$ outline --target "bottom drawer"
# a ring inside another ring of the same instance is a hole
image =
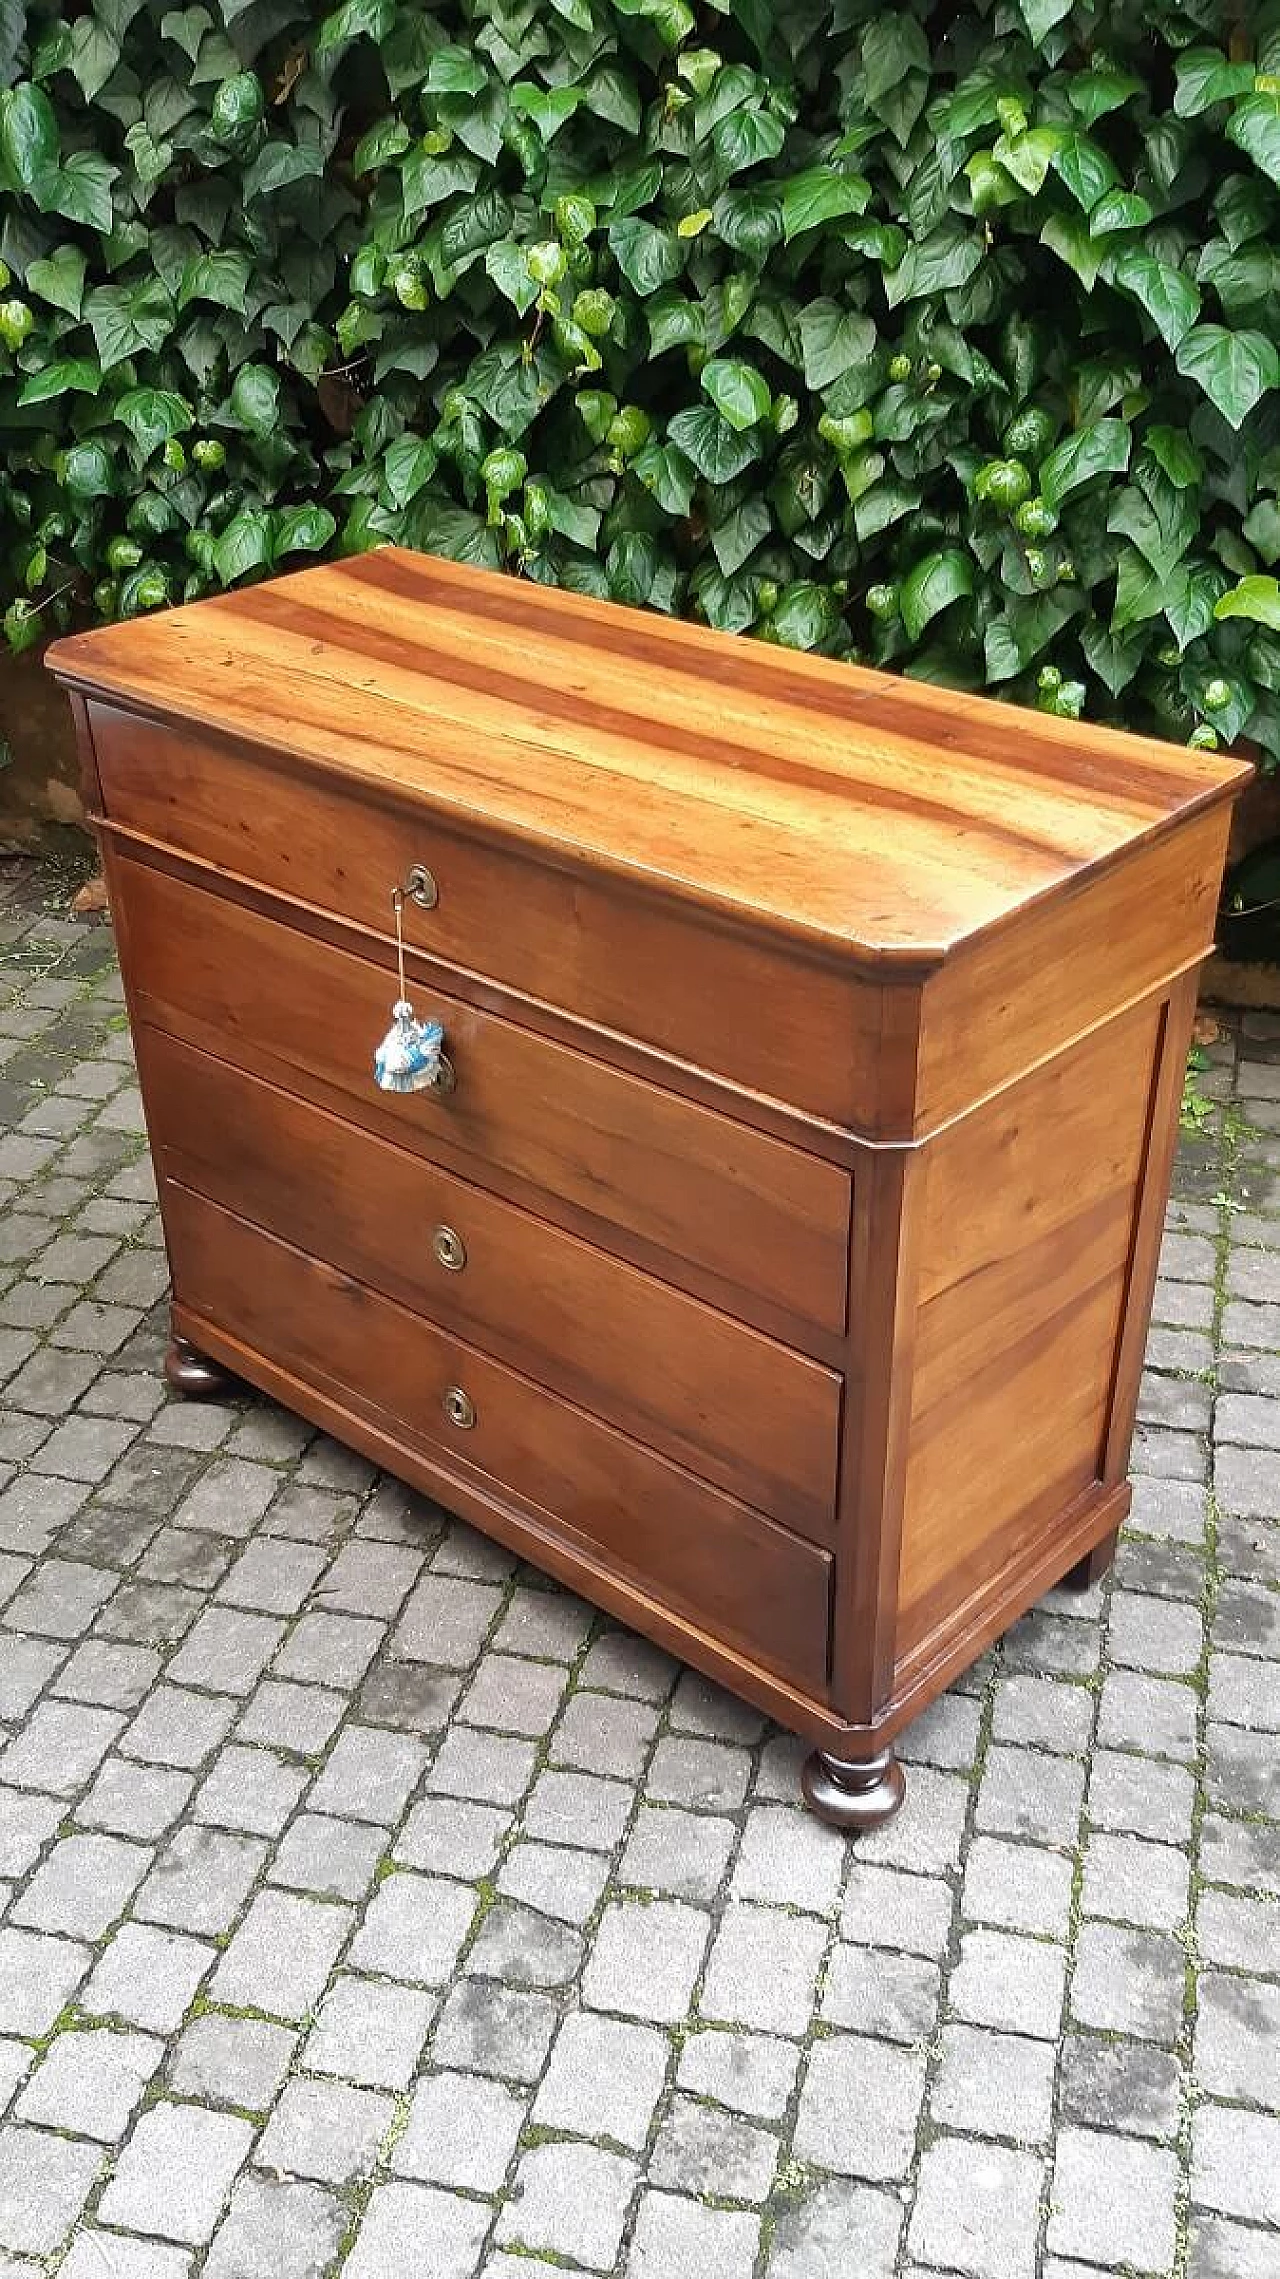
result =
[[[161,1193],[176,1295],[182,1306],[292,1374],[392,1428],[443,1468],[473,1485],[493,1484],[620,1573],[710,1633],[810,1690],[823,1690],[827,1676],[832,1559],[733,1499],[697,1482],[679,1468],[400,1306],[168,1180]]]

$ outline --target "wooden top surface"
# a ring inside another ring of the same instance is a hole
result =
[[[676,895],[867,961],[938,962],[957,944],[1201,807],[1238,792],[1251,771],[1222,756],[1083,725],[726,635],[388,547],[185,607],[61,640],[48,653],[54,674],[75,688],[161,716],[219,730],[351,780],[409,794],[428,807],[664,887]]]

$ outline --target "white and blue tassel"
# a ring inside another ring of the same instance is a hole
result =
[[[431,1087],[439,1081],[444,1034],[440,1020],[417,1020],[406,994],[402,923],[404,892],[398,886],[391,895],[396,925],[399,995],[392,1009],[392,1026],[374,1053],[374,1077],[379,1089],[406,1094]]]

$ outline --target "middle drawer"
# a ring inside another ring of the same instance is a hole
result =
[[[842,1380],[835,1372],[444,1170],[148,1026],[137,1043],[160,1171],[403,1303],[470,1336],[477,1344],[806,1536],[826,1544],[833,1536]]]

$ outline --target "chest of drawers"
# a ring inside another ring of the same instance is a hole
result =
[[[173,1381],[197,1393],[232,1373],[267,1390],[813,1739],[803,1784],[814,1808],[852,1828],[886,1817],[903,1795],[894,1734],[1049,1585],[1103,1561],[1128,1503],[1125,1474],[1199,965],[1210,944],[1231,799],[1247,771],[1216,756],[1080,727],[389,550],[55,645],[49,662],[71,693],[115,917],[173,1276]],[[372,1060],[398,990],[392,900],[401,902],[409,998],[445,1030],[437,1081],[411,1093],[377,1089]]]

